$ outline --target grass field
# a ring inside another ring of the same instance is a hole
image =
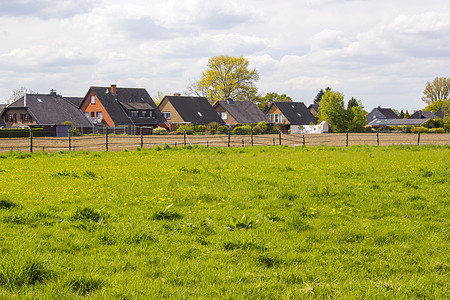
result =
[[[403,146],[381,147],[355,146],[346,148],[324,147],[271,147],[239,148],[161,148],[116,152],[94,152],[16,153],[0,154],[0,298],[39,299],[69,299],[83,297],[98,299],[295,299],[306,298],[365,299],[447,299],[450,293],[450,206],[450,146]]]

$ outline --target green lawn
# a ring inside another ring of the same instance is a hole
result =
[[[96,299],[142,299],[175,298],[198,299],[291,299],[308,298],[365,299],[444,299],[450,296],[450,200],[450,147],[348,147],[289,148],[279,146],[246,148],[195,148],[149,149],[119,152],[15,153],[0,154],[0,298],[68,299],[86,296]]]

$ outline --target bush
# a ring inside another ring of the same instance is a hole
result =
[[[413,127],[411,132],[414,133],[428,133],[429,131],[429,129],[424,127]]]
[[[227,126],[223,125],[222,125],[217,128],[217,132],[221,134],[228,134],[229,128]]]
[[[197,133],[205,133],[206,129],[206,126],[204,125],[198,125],[194,126],[194,131]]]
[[[232,130],[232,134],[239,135],[246,135],[250,134],[250,130],[251,130],[250,126],[246,125],[242,126],[238,126],[236,127]]]
[[[192,124],[185,124],[187,125],[182,125],[177,128],[177,132],[184,134],[185,131],[187,133],[185,134],[191,135],[195,133],[195,132],[194,128]]]
[[[260,129],[261,127],[262,133],[268,132],[267,131],[269,130],[269,124],[263,121],[258,123],[257,124],[257,125]]]
[[[259,125],[257,125],[252,128],[254,129],[252,129],[254,134],[262,134],[264,132]]]
[[[217,132],[220,125],[216,122],[212,122],[208,124],[207,123],[206,130],[207,132],[211,134],[215,134]]]
[[[445,132],[444,128],[431,128],[430,130],[429,128],[429,133],[445,133]]]
[[[440,119],[430,119],[420,126],[427,128],[443,128],[444,126],[444,120]]]
[[[165,128],[161,127],[157,127],[157,128],[153,130],[153,134],[156,135],[167,135],[168,133],[168,132]]]

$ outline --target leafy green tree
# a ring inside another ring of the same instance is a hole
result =
[[[450,99],[446,100],[438,100],[432,103],[423,109],[425,111],[437,112],[440,109],[445,109],[446,107],[450,107]]]
[[[255,84],[259,79],[259,74],[255,68],[249,69],[249,60],[241,56],[237,57],[223,55],[213,57],[208,60],[207,69],[203,72],[200,80],[191,84],[189,90],[197,95],[206,97],[211,103],[221,100],[225,100],[231,98],[237,101],[242,101],[247,100],[254,101],[257,97],[257,89]]]
[[[347,109],[345,108],[344,97],[343,93],[327,90],[323,96],[319,104],[319,121],[328,121],[331,127],[340,132],[350,131],[353,132],[361,132],[365,131],[367,113],[364,109],[361,102],[352,97],[347,104]]]
[[[326,91],[331,91],[331,88],[329,87],[328,86],[325,90],[321,89],[316,96],[313,102],[315,103],[313,104],[319,104],[321,100],[323,95],[324,95]]]
[[[404,118],[405,114],[403,110],[401,110],[399,114],[399,116],[402,120]]]
[[[275,92],[271,92],[273,93],[267,93],[264,97],[260,97],[256,102],[259,109],[263,112],[264,112],[268,109],[272,102],[276,101],[283,102],[291,102],[293,101],[291,97],[290,97],[285,94],[280,95]]]
[[[429,105],[430,105],[437,101],[441,100],[445,100],[449,99],[450,89],[450,76],[449,78],[443,77],[435,77],[433,81],[431,82],[427,82],[426,86],[424,90],[424,95],[422,98],[423,101]]]
[[[344,102],[344,98],[343,94],[339,92],[334,92],[328,89],[323,96],[319,104],[319,122],[323,121],[327,121],[332,127],[339,131],[347,131],[347,112],[345,108]]]

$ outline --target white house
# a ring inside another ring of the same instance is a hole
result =
[[[328,133],[329,128],[328,123],[327,121],[322,121],[320,124],[316,125],[291,125],[291,134],[315,134]]]

